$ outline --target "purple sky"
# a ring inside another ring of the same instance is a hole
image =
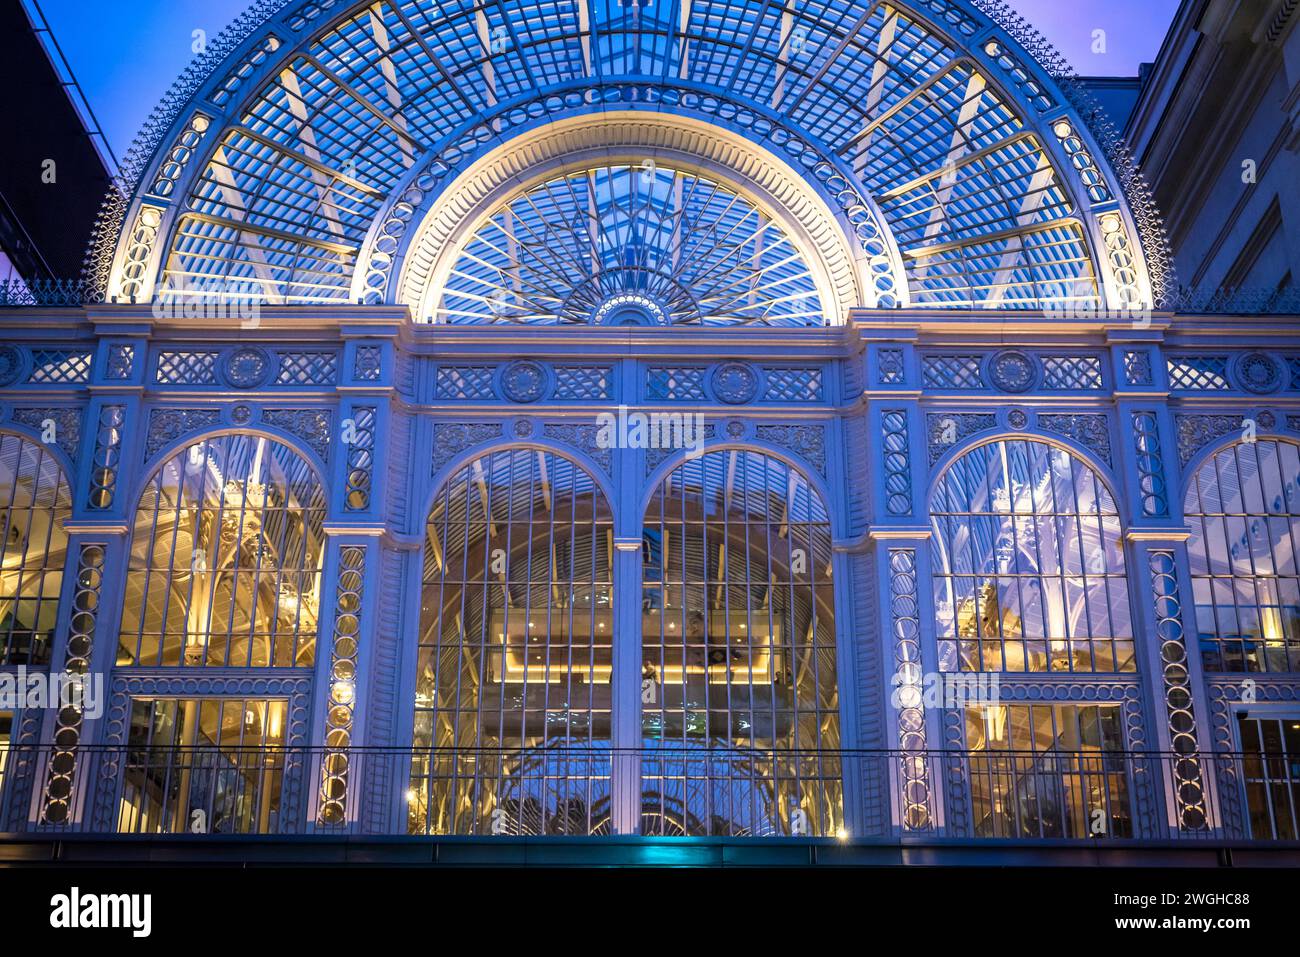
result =
[[[193,30],[202,29],[214,37],[249,4],[247,0],[39,0],[117,155],[122,157],[149,112],[192,57]],[[1139,64],[1155,58],[1179,0],[1009,0],[1012,6],[1038,28],[1066,57],[1079,73],[1090,75],[1136,75]],[[1106,53],[1093,53],[1093,32],[1104,29]]]

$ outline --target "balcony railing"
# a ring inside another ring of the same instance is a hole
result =
[[[10,833],[285,835],[305,834],[450,835],[491,837],[611,835],[888,839],[919,843],[953,841],[1034,842],[1297,842],[1300,838],[1300,756],[1225,753],[1187,755],[1109,751],[810,751],[679,747],[502,750],[244,747],[77,747],[75,751],[47,745],[0,747],[0,819]],[[845,806],[856,807],[849,835]]]

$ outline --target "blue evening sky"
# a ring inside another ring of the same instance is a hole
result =
[[[200,28],[213,38],[248,5],[248,0],[39,0],[119,159],[125,154],[139,127],[169,86],[192,59],[193,32]],[[1034,25],[1064,54],[1078,72],[1087,75],[1136,75],[1139,64],[1155,58],[1179,0],[1010,0],[1012,6]],[[1093,33],[1105,30],[1106,52],[1093,53]]]

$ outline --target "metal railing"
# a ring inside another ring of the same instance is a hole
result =
[[[336,834],[496,836],[590,836],[611,835],[886,839],[916,842],[1299,841],[1300,832],[1300,757],[1234,753],[1188,754],[1106,751],[810,751],[668,746],[626,750],[606,748],[461,749],[166,747],[75,747],[12,745],[0,749],[0,821],[8,832],[259,835]],[[324,788],[334,807],[343,788],[343,816],[322,814]],[[859,808],[849,835],[844,808],[850,803]]]

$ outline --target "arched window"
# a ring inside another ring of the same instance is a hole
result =
[[[994,442],[975,448],[950,465],[940,481],[931,502],[934,589],[940,665],[944,671],[1042,672],[1049,671],[1111,672],[1135,670],[1134,648],[1119,516],[1111,493],[1088,465],[1066,451],[1043,442],[1017,439]]]
[[[316,472],[293,449],[267,438],[243,435],[224,435],[194,443],[167,461],[149,481],[137,508],[128,572],[118,659],[118,665],[258,667],[308,667],[314,662],[326,498]]]
[[[840,744],[831,568],[831,530],[825,504],[802,476],[776,458],[754,451],[716,451],[685,462],[660,483],[646,513],[643,536],[642,715],[642,830],[650,833],[743,835],[835,833],[842,821],[841,770],[836,751]]]
[[[1187,492],[1183,512],[1192,532],[1188,544],[1200,645],[1206,669],[1219,671],[1283,672],[1300,670],[1300,585],[1296,555],[1300,542],[1300,446],[1287,442],[1262,440],[1230,446],[1208,459],[1194,475]]]
[[[415,703],[415,747],[409,803],[410,829],[417,834],[589,834],[608,821],[610,785],[613,523],[607,500],[589,475],[571,461],[546,451],[512,449],[487,455],[462,468],[440,489],[427,523]]]
[[[0,666],[13,665],[43,666],[48,665],[67,548],[67,536],[63,526],[71,511],[70,489],[55,458],[45,448],[15,435],[0,433]]]

